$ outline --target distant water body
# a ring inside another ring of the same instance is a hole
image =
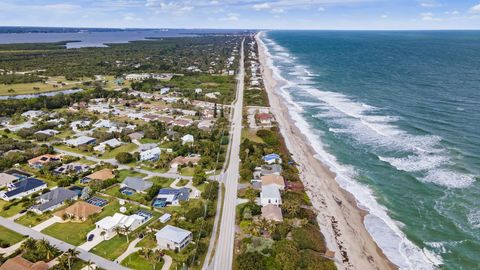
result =
[[[179,37],[190,36],[207,33],[227,33],[230,31],[222,30],[201,30],[179,29],[167,29],[163,30],[131,30],[125,31],[91,32],[89,31],[72,33],[68,32],[64,33],[0,33],[0,44],[27,43],[43,43],[65,41],[80,41],[67,43],[66,47],[70,49],[72,48],[93,47],[105,47],[105,44],[114,43],[125,43],[130,41],[143,40],[148,38]]]
[[[296,106],[290,106],[290,113],[302,130],[309,130],[311,143],[319,146],[318,158],[328,164],[338,174],[337,181],[355,196],[360,206],[371,213],[364,218],[367,229],[388,257],[402,269],[432,269],[437,264],[442,269],[480,269],[480,31],[367,32],[333,31],[270,31],[263,38],[272,57],[272,65],[277,74],[289,82],[281,90],[281,94]]]

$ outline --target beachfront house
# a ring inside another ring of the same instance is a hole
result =
[[[35,178],[29,178],[13,183],[7,186],[7,191],[0,191],[0,198],[7,201],[10,201],[14,199],[19,199],[29,195],[47,188],[47,184],[44,182]]]
[[[261,217],[266,220],[270,221],[281,222],[283,221],[283,217],[281,208],[273,204],[266,204],[268,205],[262,207],[261,210]]]
[[[157,243],[157,246],[161,249],[167,249],[180,251],[185,247],[191,242],[193,238],[193,234],[189,231],[184,229],[169,225],[167,225],[155,234]]]
[[[271,174],[263,176],[260,178],[262,185],[262,186],[273,185],[274,185],[280,190],[284,190],[285,188],[285,183],[284,178],[280,175],[274,174]]]
[[[273,164],[277,163],[280,164],[282,163],[281,157],[277,154],[274,153],[270,154],[269,154],[262,157],[262,160],[266,163],[270,165]]]
[[[263,186],[262,184],[262,187],[260,195],[260,202],[262,206],[265,206],[269,204],[274,204],[272,205],[280,206],[282,203],[281,195],[279,190],[277,186],[275,185],[269,185]]]
[[[78,193],[74,191],[60,187],[52,190],[49,192],[42,195],[38,197],[37,202],[38,204],[33,206],[31,209],[36,213],[39,214],[56,209],[63,205],[67,201],[72,201],[78,199]]]

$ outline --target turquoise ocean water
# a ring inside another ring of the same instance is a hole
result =
[[[361,207],[370,211],[365,220],[367,229],[388,257],[403,269],[480,269],[480,31],[357,32],[345,31],[269,31],[261,37],[269,51],[271,64],[277,77],[286,81],[285,86],[278,90],[291,104],[289,108],[292,117],[305,133],[317,152],[317,157],[329,165],[338,174],[337,181],[356,197]]]

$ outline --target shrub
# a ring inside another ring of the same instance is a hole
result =
[[[319,252],[325,252],[326,250],[324,243],[324,237],[316,226],[311,224],[307,224],[301,228],[296,228],[292,230],[292,235],[293,239],[299,248],[300,249],[310,249]]]

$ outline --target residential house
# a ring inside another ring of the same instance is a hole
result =
[[[181,138],[182,142],[182,144],[192,143],[194,142],[194,138],[193,135],[189,134],[185,135]]]
[[[9,201],[15,199],[24,197],[47,188],[47,184],[44,182],[35,178],[29,178],[13,183],[12,183],[7,186],[7,191],[0,191],[0,197],[4,200]]]
[[[270,126],[272,123],[273,116],[271,114],[265,113],[260,113],[256,115],[256,119],[258,120],[261,125],[266,125]]]
[[[79,137],[65,141],[66,144],[73,147],[77,147],[79,146],[91,144],[95,144],[96,140],[95,138],[87,136],[81,136]]]
[[[190,188],[182,188],[178,189],[170,188],[161,188],[159,192],[155,201],[164,201],[166,206],[167,205],[178,205],[183,201],[188,201],[190,192]]]
[[[266,204],[268,205],[262,207],[261,210],[261,217],[266,220],[270,221],[281,222],[283,221],[283,217],[281,208],[273,204]]]
[[[284,190],[285,188],[285,183],[284,178],[280,175],[274,174],[271,174],[263,176],[260,179],[262,183],[262,186],[273,185],[274,185],[280,190]]]
[[[140,193],[144,192],[149,189],[154,185],[151,181],[146,180],[136,177],[126,177],[125,179],[120,186],[122,187],[120,188],[128,188]]]
[[[68,174],[70,173],[77,174],[88,171],[90,168],[90,166],[76,162],[72,162],[74,163],[65,164],[57,168],[53,171],[56,174]]]
[[[90,204],[84,201],[78,201],[66,208],[55,213],[54,215],[59,218],[62,219],[65,217],[76,220],[83,221],[87,220],[87,218],[95,214],[97,214],[101,213],[102,209],[101,207]]]
[[[191,126],[193,123],[194,122],[190,119],[183,118],[180,118],[176,119],[171,123],[173,126],[186,127]]]
[[[167,213],[163,214],[159,219],[159,220],[161,223],[165,223],[169,221],[171,218],[171,214]]]
[[[35,118],[37,118],[43,115],[44,113],[44,112],[37,110],[30,110],[28,111],[27,111],[21,114],[21,116],[32,119]]]
[[[117,139],[115,138],[108,140],[103,142],[96,146],[94,148],[95,151],[104,152],[107,148],[107,146],[113,149],[118,147],[122,145],[123,143]]]
[[[155,147],[147,150],[141,151],[140,152],[140,161],[155,161],[159,159],[161,153],[161,149],[159,147]]]
[[[25,259],[20,255],[16,256],[7,260],[0,266],[0,270],[46,270],[50,267],[49,266],[46,262],[42,261],[40,261],[33,263]]]
[[[207,130],[212,129],[210,128],[214,125],[214,121],[211,119],[205,119],[207,120],[203,120],[199,122],[197,126],[198,128],[203,130]]]
[[[267,206],[265,205],[272,204],[278,206],[280,206],[282,203],[281,195],[279,190],[277,186],[275,185],[269,185],[263,186],[262,184],[262,189],[260,195],[260,202],[262,206]]]
[[[115,176],[112,170],[107,168],[104,168],[104,169],[97,171],[91,174],[84,177],[81,181],[81,183],[88,183],[93,180],[98,180],[103,181],[114,178]]]
[[[128,137],[133,141],[137,141],[143,138],[144,137],[144,133],[142,132],[134,132],[128,135]]]
[[[271,165],[264,165],[260,167],[255,168],[254,174],[254,178],[258,179],[262,176],[273,174],[279,175],[281,174],[283,170],[280,164],[273,164]]]
[[[181,166],[190,164],[195,165],[197,165],[201,158],[200,155],[189,155],[191,156],[184,157],[180,156],[173,159],[170,163],[170,167],[174,170],[178,170],[178,167]]]
[[[44,130],[38,131],[33,134],[41,134],[49,136],[53,136],[59,134],[60,132],[56,130],[50,129],[46,129]]]
[[[10,184],[19,179],[20,178],[16,176],[11,174],[5,173],[0,173],[0,188],[6,186],[10,185]]]
[[[119,227],[122,228],[128,228],[132,231],[136,229],[142,225],[147,219],[145,217],[135,214],[128,216],[120,213],[116,213],[112,216],[108,216],[99,221],[95,223],[96,227],[95,231],[105,231],[105,239],[110,239],[116,235],[115,228]],[[95,234],[92,230],[88,235]]]
[[[37,214],[41,214],[47,211],[53,210],[63,205],[65,201],[70,201],[78,199],[78,193],[74,191],[60,187],[55,189],[54,189],[49,192],[42,195],[38,197],[37,202],[39,204],[32,206],[32,211],[36,212]]]
[[[31,159],[29,160],[28,161],[29,166],[33,167],[34,168],[41,168],[47,164],[51,162],[58,162],[62,160],[63,159],[63,155],[59,154],[45,154]]]
[[[266,163],[270,165],[272,164],[279,163],[279,165],[282,161],[281,158],[278,154],[272,153],[273,154],[269,154],[262,157],[262,160]]]
[[[190,243],[193,239],[193,235],[190,231],[173,226],[167,225],[155,234],[158,247],[161,249],[167,249],[180,251]]]

